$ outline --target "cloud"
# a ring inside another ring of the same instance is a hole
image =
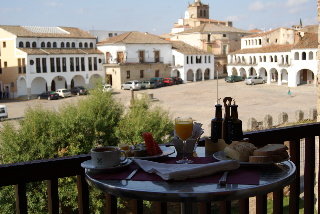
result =
[[[64,5],[60,2],[54,1],[48,1],[44,2],[45,5],[49,7],[53,7],[53,8],[62,6]]]
[[[241,16],[237,15],[233,15],[235,16],[230,16],[226,17],[226,20],[228,21],[237,22],[239,21],[244,17],[240,15]]]
[[[287,0],[286,5],[286,6],[291,7],[295,7],[305,3],[309,1],[310,0]]]
[[[266,2],[260,1],[256,1],[254,2],[251,4],[250,4],[248,9],[251,11],[262,11],[270,8],[278,6],[277,5],[277,3],[273,2]]]

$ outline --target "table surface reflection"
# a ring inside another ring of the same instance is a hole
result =
[[[157,181],[143,181],[121,180],[98,180],[93,178],[89,170],[86,170],[86,179],[89,184],[105,192],[118,197],[134,198],[134,199],[177,202],[215,201],[224,200],[233,200],[265,194],[288,185],[295,178],[296,166],[290,161],[286,161],[278,164],[263,166],[245,166],[248,167],[254,167],[261,172],[260,183],[259,185],[228,184],[226,186],[222,186],[212,183],[208,184],[204,183],[186,182],[179,181],[175,182]],[[196,152],[198,157],[206,157],[204,147],[198,147]],[[172,154],[174,158],[176,154]]]

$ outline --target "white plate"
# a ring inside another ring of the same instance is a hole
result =
[[[127,159],[127,160],[121,163],[120,165],[112,167],[98,167],[93,165],[91,160],[88,160],[81,163],[81,167],[86,168],[84,169],[96,170],[100,170],[98,171],[105,170],[112,170],[122,168],[127,166],[132,163],[132,160],[131,159]]]
[[[136,159],[143,159],[147,160],[150,159],[154,159],[162,157],[168,156],[174,153],[175,151],[174,147],[169,146],[169,147],[164,146],[160,146],[161,151],[162,149],[162,154],[157,155],[153,156],[136,157],[131,157],[129,158]]]
[[[230,158],[225,155],[224,151],[217,151],[219,152],[215,152],[213,155],[214,158],[220,161],[223,160],[234,160]],[[255,166],[268,165],[273,164],[276,162],[263,163],[259,163],[243,162],[239,162],[241,166],[242,165],[251,165]],[[288,160],[289,158],[287,159],[280,162],[282,162]]]

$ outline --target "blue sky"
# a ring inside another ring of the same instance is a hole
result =
[[[116,30],[149,32],[156,34],[168,33],[175,22],[183,16],[189,2],[194,2],[192,0],[104,0],[1,0],[0,15],[0,25],[26,25],[49,26],[70,26],[77,27],[87,30]],[[304,25],[317,24],[316,15],[317,0],[202,0],[202,2],[210,5],[210,18],[224,21],[228,20],[233,21],[233,26],[246,30],[256,28],[267,30],[282,26],[283,27],[290,27],[294,24],[298,24],[300,17]]]

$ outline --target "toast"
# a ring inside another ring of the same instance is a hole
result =
[[[254,150],[257,149],[253,144],[247,142],[235,141],[229,145],[225,147],[224,151],[225,155],[235,160],[237,160],[241,162],[248,162],[249,160],[249,156],[251,156],[252,155]]]
[[[269,144],[265,146],[255,150],[253,153],[254,156],[263,156],[280,155],[286,153],[287,148],[288,149],[285,145],[281,144]]]

